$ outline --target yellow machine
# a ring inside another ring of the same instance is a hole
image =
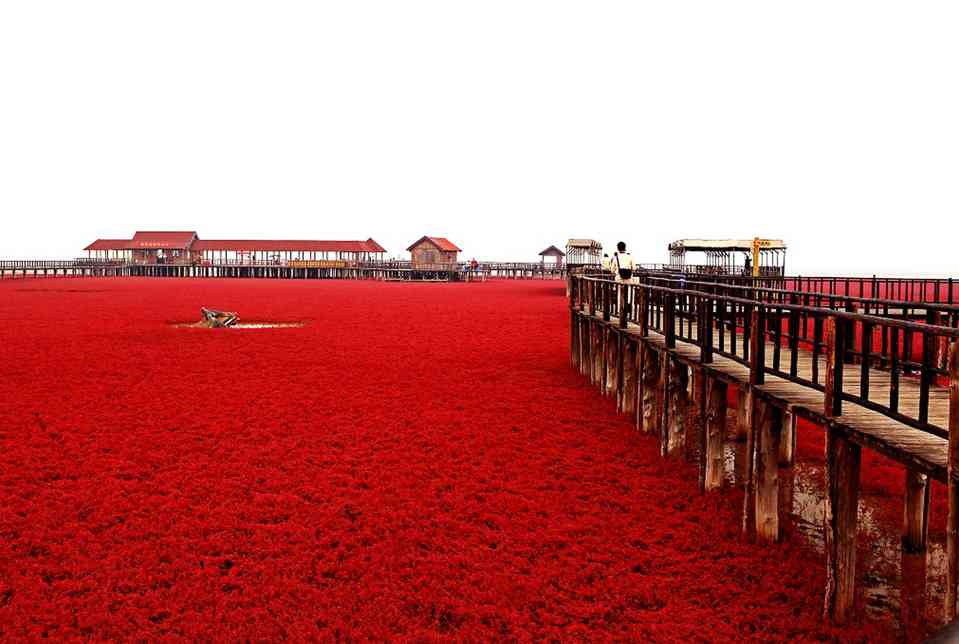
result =
[[[762,249],[784,248],[781,240],[761,239],[755,236],[752,242],[752,276],[757,278],[760,274],[760,258]]]

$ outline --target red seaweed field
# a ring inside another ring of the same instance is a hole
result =
[[[395,640],[524,641],[535,639],[673,641],[809,640],[882,641],[898,636],[886,622],[865,616],[840,630],[822,622],[823,555],[799,537],[777,545],[755,545],[740,537],[741,491],[700,496],[693,464],[660,459],[657,440],[642,434],[568,364],[569,315],[561,282],[527,281],[460,284],[408,284],[344,281],[137,279],[9,279],[0,285],[0,628],[1,639]],[[176,325],[198,320],[200,306],[237,311],[244,321],[303,323],[293,328],[203,329]]]

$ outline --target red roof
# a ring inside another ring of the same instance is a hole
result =
[[[371,248],[370,252],[378,252],[385,253],[386,249],[379,244],[374,240],[372,238],[368,238],[365,243]]]
[[[463,250],[447,239],[442,237],[424,236],[407,248],[407,251],[411,251],[425,241],[429,241],[441,251],[460,252]]]
[[[275,252],[285,251],[304,252],[360,252],[381,253],[386,251],[377,243],[371,239],[366,241],[307,240],[197,240],[191,248],[195,251],[252,251]]]
[[[187,248],[197,239],[197,235],[195,231],[137,231],[132,239],[129,248],[140,249],[148,249],[152,248],[163,249],[183,249]]]
[[[566,253],[561,250],[554,245],[551,245],[538,254],[542,256],[549,255],[557,256],[557,257],[561,256],[565,257]]]
[[[132,244],[131,240],[113,239],[98,239],[83,249],[86,251],[96,251],[119,250],[124,250],[132,248],[131,244]]]

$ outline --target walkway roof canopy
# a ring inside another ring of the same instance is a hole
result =
[[[730,239],[708,240],[704,239],[681,239],[669,244],[668,250],[673,252],[739,251],[750,253],[753,248],[753,239],[742,240]],[[782,240],[762,240],[760,250],[785,250],[786,246]]]
[[[341,252],[364,253],[382,253],[386,250],[373,240],[363,241],[309,240],[197,240],[191,249],[198,252],[206,251],[273,252],[289,251],[300,252]]]
[[[570,238],[567,243],[567,248],[601,249],[602,247],[598,241],[589,239],[582,239]]]

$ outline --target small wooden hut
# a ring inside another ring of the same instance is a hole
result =
[[[414,267],[445,265],[449,267],[458,263],[458,253],[463,251],[446,238],[440,237],[424,236],[408,247],[407,251],[411,253],[411,260]]]

